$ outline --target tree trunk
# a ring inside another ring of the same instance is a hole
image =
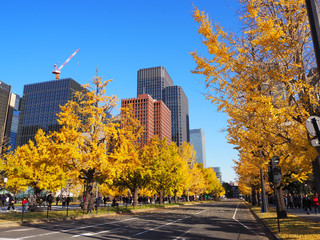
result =
[[[160,190],[159,193],[159,197],[160,205],[164,204],[163,203],[163,190]]]
[[[133,194],[133,206],[136,207],[138,206],[138,195],[139,189],[135,188],[131,190]]]
[[[276,187],[276,194],[278,210],[278,217],[281,218],[286,218],[287,216],[286,208],[283,196],[282,187],[280,186],[281,187]]]
[[[95,198],[94,194],[93,189],[94,182],[93,177],[94,170],[88,170],[88,172],[86,172],[87,180],[87,185],[85,195],[84,208],[84,212],[88,213],[92,211],[94,208]]]
[[[257,203],[256,189],[253,187],[252,188],[252,198],[251,196],[252,202],[252,206],[255,206]]]
[[[189,202],[190,201],[189,190],[188,188],[187,193],[187,202]],[[319,196],[320,196],[320,195],[319,194]]]
[[[177,203],[178,202],[177,195],[177,190],[175,190],[174,193],[174,202]]]
[[[263,171],[264,170],[260,169],[261,185],[261,193],[262,203],[262,207],[261,212],[268,212],[267,202],[266,197],[265,188],[265,184],[264,180]]]

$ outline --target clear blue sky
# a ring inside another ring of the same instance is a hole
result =
[[[55,79],[52,73],[55,62],[59,67],[77,48],[81,49],[78,53],[62,70],[60,78],[70,77],[82,84],[88,83],[96,73],[96,66],[105,80],[113,79],[107,94],[118,95],[118,99],[136,97],[137,87],[137,69],[159,66],[165,67],[176,85],[182,86],[189,100],[190,129],[202,128],[205,132],[206,144],[207,166],[221,166],[223,181],[233,181],[235,177],[232,159],[237,159],[237,153],[225,138],[225,134],[220,131],[227,126],[227,116],[223,113],[217,113],[216,107],[205,99],[204,77],[192,74],[195,64],[189,53],[197,49],[205,55],[206,50],[203,46],[192,16],[193,3],[201,10],[205,10],[213,20],[234,31],[239,31],[238,19],[235,12],[239,6],[236,0],[163,0],[159,1],[147,0],[126,1],[102,0],[78,0],[36,1],[13,0],[2,1],[0,18],[1,24],[0,53],[0,80],[12,86],[12,91],[22,96],[24,84],[36,83]]]

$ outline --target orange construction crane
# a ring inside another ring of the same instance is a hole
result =
[[[56,75],[56,80],[59,80],[60,76],[61,70],[71,59],[72,58],[73,58],[80,49],[77,49],[62,65],[58,68],[57,69],[57,64],[54,64],[54,66],[55,70],[52,73]]]

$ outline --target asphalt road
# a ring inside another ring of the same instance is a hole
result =
[[[11,239],[43,239],[47,240],[60,239],[80,240],[87,239],[233,239],[250,239],[254,240],[261,239],[268,239],[264,233],[262,228],[256,221],[244,204],[238,201],[224,201],[220,202],[216,202],[154,210],[147,212],[140,212],[132,214],[112,215],[105,217],[51,223],[37,224],[26,226],[7,228],[0,229],[0,240]]]

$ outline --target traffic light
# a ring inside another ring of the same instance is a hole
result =
[[[283,182],[282,181],[282,177],[281,170],[280,166],[276,166],[273,170],[273,179],[275,184]]]
[[[273,169],[279,164],[280,160],[281,159],[277,156],[273,156],[271,160],[270,160],[272,168]]]
[[[281,183],[282,179],[281,170],[280,166],[276,166],[279,164],[280,158],[277,156],[273,156],[269,163],[268,170],[268,181],[273,183],[276,184]]]

